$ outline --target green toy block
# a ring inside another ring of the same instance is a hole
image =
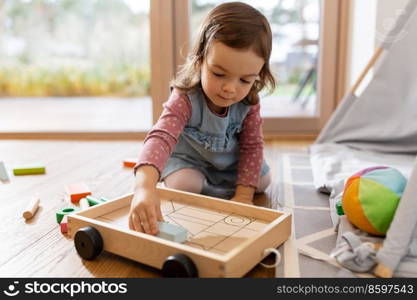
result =
[[[336,210],[338,215],[340,216],[344,215],[344,213],[341,201],[338,201],[336,204]]]
[[[157,235],[159,237],[172,241],[176,242],[181,243],[185,242],[187,239],[187,231],[185,228],[170,223],[164,222],[158,222],[159,226],[159,231]]]
[[[92,206],[103,203],[109,200],[106,198],[102,197],[99,199],[93,197],[89,195],[90,196],[86,196],[86,198],[90,206]]]
[[[40,164],[31,164],[29,165],[24,165],[14,168],[13,171],[14,175],[28,175],[41,174],[45,174],[46,170],[46,167]]]
[[[56,219],[58,223],[62,223],[61,222],[65,215],[66,215],[70,214],[79,210],[78,208],[72,207],[62,208],[59,212],[56,213]]]

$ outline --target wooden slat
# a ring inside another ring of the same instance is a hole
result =
[[[13,139],[26,140],[38,140],[42,139],[49,140],[82,140],[86,141],[101,140],[135,140],[135,141],[143,139],[146,137],[146,132],[136,131],[127,131],[127,130],[118,132],[116,131],[74,131],[68,130],[59,132],[51,131],[16,131],[0,132],[0,140],[9,140]]]

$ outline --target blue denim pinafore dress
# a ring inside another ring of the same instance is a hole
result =
[[[237,177],[239,154],[239,148],[238,135],[242,129],[242,125],[245,118],[251,107],[241,102],[231,105],[226,116],[220,117],[214,114],[208,107],[202,91],[203,90],[199,89],[188,94],[192,108],[192,113],[191,117],[180,136],[171,156],[168,161],[161,175],[162,180],[169,175],[174,172],[184,168],[193,168],[203,173],[206,178],[206,184],[220,188],[226,195],[230,195],[234,193]],[[270,169],[264,159],[261,171],[261,176],[266,175]],[[204,194],[210,194],[214,196],[218,196],[216,191],[212,193],[209,191]]]

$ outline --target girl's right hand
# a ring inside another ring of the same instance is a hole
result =
[[[129,228],[136,231],[143,232],[154,235],[158,233],[158,221],[162,222],[163,219],[160,207],[160,200],[156,191],[154,188],[140,188],[136,190],[136,191],[132,200],[129,215]]]

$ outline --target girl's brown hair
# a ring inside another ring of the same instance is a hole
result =
[[[223,3],[211,10],[201,26],[199,35],[193,48],[186,61],[171,84],[174,87],[186,91],[192,90],[200,86],[201,79],[200,77],[201,69],[204,59],[208,52],[209,47],[212,42],[221,42],[229,47],[237,49],[253,49],[258,56],[264,59],[265,62],[259,74],[259,78],[254,83],[249,93],[247,104],[253,105],[259,102],[258,94],[265,86],[269,86],[270,91],[274,90],[276,83],[274,77],[271,73],[269,63],[272,47],[272,36],[270,27],[266,18],[257,10],[251,6],[241,2]]]

